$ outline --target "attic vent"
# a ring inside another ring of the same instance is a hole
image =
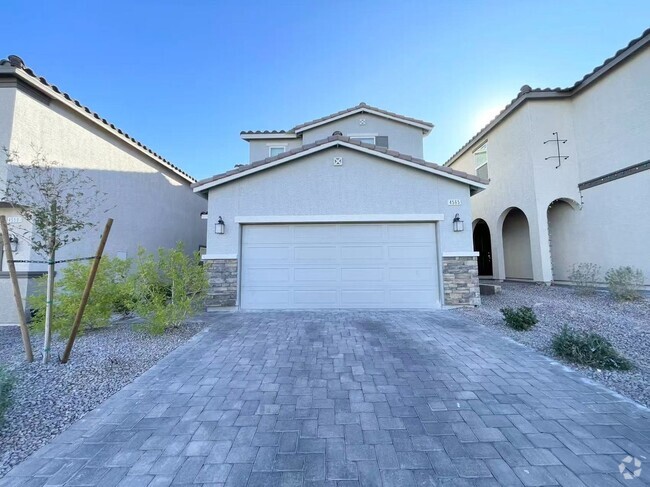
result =
[[[332,136],[341,136],[343,135],[341,131],[337,131],[333,132]]]

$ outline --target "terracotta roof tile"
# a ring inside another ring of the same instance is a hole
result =
[[[457,176],[464,179],[481,184],[488,184],[488,181],[474,175],[459,171],[404,154],[371,144],[364,143],[345,136],[331,136],[283,153],[247,164],[199,181],[192,185],[193,189],[204,184],[217,181],[282,159],[287,158],[334,141],[339,141],[368,149],[423,166],[429,168]]]
[[[478,142],[487,132],[495,121],[506,116],[511,109],[530,94],[539,93],[545,93],[556,94],[559,96],[570,96],[579,88],[589,80],[600,75],[611,64],[632,47],[642,41],[650,39],[650,28],[644,31],[642,35],[629,42],[627,46],[617,51],[615,55],[607,59],[601,64],[597,66],[589,73],[585,75],[579,80],[569,87],[563,88],[558,87],[554,88],[532,88],[528,85],[522,86],[517,96],[513,99],[489,122],[480,130],[445,162],[444,165],[450,164],[461,154],[465,152],[468,148]]]
[[[10,66],[25,73],[55,93],[61,95],[72,104],[90,114],[100,123],[104,125],[120,137],[134,143],[146,152],[160,164],[165,167],[171,169],[183,177],[191,183],[196,181],[196,179],[147,147],[106,120],[86,106],[82,105],[78,100],[74,99],[67,93],[63,92],[56,86],[51,84],[43,77],[37,76],[31,68],[26,67],[23,61],[19,56],[11,55],[6,59],[0,60],[0,66]]]

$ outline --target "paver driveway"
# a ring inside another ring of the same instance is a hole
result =
[[[650,472],[650,464],[637,480],[625,481],[617,468],[627,454],[644,461],[650,446],[650,413],[529,350],[497,336],[448,312],[405,312],[335,311],[213,314],[214,325],[183,346],[9,473],[0,485],[164,485],[188,483],[233,486],[318,485],[641,485]]]

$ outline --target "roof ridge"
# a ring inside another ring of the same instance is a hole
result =
[[[16,55],[10,55],[5,59],[0,59],[0,66],[4,66],[8,65],[23,72],[40,83],[48,89],[61,96],[71,105],[84,111],[95,119],[97,123],[101,123],[113,131],[113,133],[119,137],[135,144],[141,149],[155,159],[162,165],[184,177],[191,183],[196,182],[196,179],[145,145],[103,118],[98,114],[77,100],[73,98],[67,93],[62,91],[55,85],[51,84],[43,77],[38,76],[31,68],[27,67],[22,58]]]
[[[382,113],[386,115],[402,119],[408,121],[428,126],[433,128],[433,124],[420,119],[413,118],[383,109],[369,105],[364,102],[361,102],[354,106],[313,120],[296,125],[290,130],[293,132],[310,125],[328,120],[357,110],[366,108],[375,111]]]
[[[526,98],[529,93],[542,93],[559,94],[563,96],[570,96],[590,78],[597,75],[615,60],[629,49],[637,44],[650,35],[650,28],[648,28],[638,37],[631,40],[625,47],[620,49],[612,56],[607,59],[569,87],[563,88],[559,87],[553,88],[548,87],[544,88],[532,88],[528,85],[523,85],[517,95],[494,117],[468,140],[465,144],[449,157],[444,164],[445,166],[453,161],[487,131],[490,126],[509,111],[517,102]]]
[[[346,136],[333,135],[326,138],[295,148],[272,157],[267,157],[232,169],[204,179],[192,184],[193,189],[194,188],[261,166],[308,151],[308,150],[336,141],[344,142],[352,145],[371,150],[376,153],[383,154],[433,169],[477,183],[482,184],[488,184],[489,181],[483,179],[477,176],[447,167],[383,147],[354,140]]]

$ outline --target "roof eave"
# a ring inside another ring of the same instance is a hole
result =
[[[63,93],[53,90],[49,84],[47,86],[35,76],[33,77],[24,72],[24,70],[13,66],[0,65],[0,74],[14,76],[48,98],[59,102],[79,115],[90,121],[96,126],[127,144],[150,159],[156,164],[163,167],[181,178],[191,185],[197,180],[174,166],[161,160],[159,156],[149,153],[149,149],[145,146],[129,136],[125,132],[120,133],[117,128],[113,129],[108,122],[103,123],[103,119],[98,118],[91,112],[89,113],[81,104],[77,105],[74,100],[66,98]]]
[[[294,133],[241,133],[240,138],[247,141],[252,140],[278,139],[294,139],[298,138],[298,135]]]
[[[421,129],[426,136],[434,129],[434,124],[422,123],[390,115],[374,110],[368,106],[364,106],[348,112],[339,114],[316,122],[301,126],[298,126],[293,129],[296,134],[299,134],[306,131],[332,122],[338,120],[361,113],[368,113],[400,123],[416,127]]]
[[[192,185],[193,191],[199,193],[208,191],[213,188],[254,174],[311,154],[337,146],[342,146],[401,164],[425,172],[460,182],[467,185],[477,192],[487,188],[487,182],[474,181],[458,171],[438,169],[409,160],[401,158],[360,145],[336,138],[313,146],[308,149],[264,163],[256,165],[242,171],[238,171],[231,174],[220,175],[200,181]]]

